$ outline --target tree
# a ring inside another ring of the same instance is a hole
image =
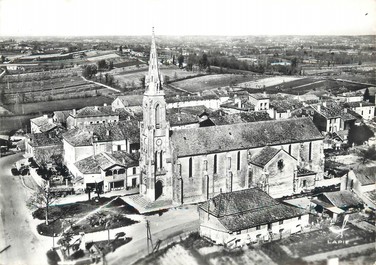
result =
[[[366,101],[368,100],[369,102],[370,98],[369,90],[367,87],[366,89],[363,96],[363,100]]]
[[[113,60],[112,62],[111,60],[108,66],[108,69],[111,70],[115,67],[113,65]]]
[[[58,241],[57,243],[62,246],[64,247],[68,254],[69,256],[70,252],[70,246],[71,248],[70,242],[72,239],[73,238],[72,233],[65,232]]]
[[[100,69],[104,69],[108,68],[106,61],[103,59],[97,62],[98,68],[98,69],[102,70]]]
[[[181,53],[181,55],[179,55],[178,60],[178,64],[179,68],[182,68],[183,66],[184,61],[184,57]]]
[[[355,126],[351,126],[348,135],[348,141],[350,145],[354,143],[354,144],[361,145],[366,141],[368,141],[369,138],[374,136],[374,134],[370,128],[366,125],[363,125],[359,126],[353,125]]]
[[[49,215],[48,217],[49,211],[49,207],[56,199],[52,193],[51,194],[49,184],[50,183],[46,182],[41,186],[37,185],[36,189],[31,196],[27,203],[27,207],[31,209],[37,208],[40,209],[45,209],[45,224],[48,225],[49,223]]]
[[[95,65],[85,65],[82,74],[85,78],[89,78],[89,79],[96,75],[97,71],[97,66]]]
[[[366,149],[360,151],[359,155],[360,155],[362,159],[362,163],[364,164],[369,160],[376,160],[376,152],[375,145],[372,146]]]

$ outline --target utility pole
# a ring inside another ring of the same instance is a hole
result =
[[[150,224],[148,220],[146,220],[147,236],[147,241],[148,255],[150,252],[150,246],[153,250],[153,245],[151,233],[150,228]],[[150,240],[150,244],[149,242]]]

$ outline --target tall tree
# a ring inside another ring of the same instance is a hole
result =
[[[50,191],[50,187],[47,181],[44,185],[40,186],[38,185],[33,193],[27,203],[27,207],[31,209],[35,209],[36,208],[45,210],[45,222],[47,226],[49,223],[49,208],[52,203],[56,200],[56,198]]]
[[[178,58],[178,62],[179,68],[182,68],[183,66],[184,61],[184,57],[181,53]]]
[[[363,96],[363,100],[366,101],[368,100],[369,102],[370,98],[369,90],[367,87],[366,89]]]

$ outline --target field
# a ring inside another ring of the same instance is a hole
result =
[[[246,88],[261,89],[265,87],[276,86],[274,85],[284,84],[285,82],[289,82],[297,80],[302,79],[301,77],[289,76],[275,76],[273,77],[269,77],[261,79],[255,81],[245,82],[238,84],[239,87]]]
[[[148,71],[146,67],[142,69],[137,69],[129,71],[121,71],[121,69],[114,71],[114,76],[115,80],[119,80],[120,83],[129,87],[130,86],[141,86],[140,81],[140,79],[147,75]],[[198,75],[200,73],[194,72],[190,72],[186,71],[176,68],[161,68],[160,71],[162,76],[163,76],[171,81],[178,79],[185,78]]]
[[[355,84],[339,81],[323,78],[300,78],[302,79],[297,79],[287,82],[283,82],[278,84],[267,86],[263,89],[268,93],[273,94],[277,93],[298,94],[302,94],[306,93],[310,91],[321,91],[326,93],[329,92],[336,94],[345,92],[350,91],[354,91],[365,88],[367,86],[359,84]],[[244,88],[251,93],[255,93],[260,92],[260,88]]]
[[[52,72],[44,73],[21,75],[6,76],[0,84],[0,90],[3,91],[3,96],[2,100],[4,104],[25,103],[45,101],[94,96],[109,94],[113,92],[106,88],[90,83],[83,79],[76,73],[57,72]]]
[[[111,104],[114,99],[109,97],[103,96],[98,96],[96,97],[76,98],[50,101],[30,103],[18,104],[9,105],[5,105],[5,107],[14,113],[17,114],[45,113],[50,113],[54,111],[61,110],[79,109],[88,106],[103,105],[104,103]]]
[[[197,77],[172,83],[174,86],[189,92],[201,92],[205,90],[234,85],[241,83],[252,81],[257,79],[257,77],[253,75],[246,75],[224,74],[216,74],[212,75],[209,75]]]

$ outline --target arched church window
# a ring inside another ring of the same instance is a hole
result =
[[[160,107],[158,103],[155,108],[155,122],[156,128],[159,128],[160,126]]]

